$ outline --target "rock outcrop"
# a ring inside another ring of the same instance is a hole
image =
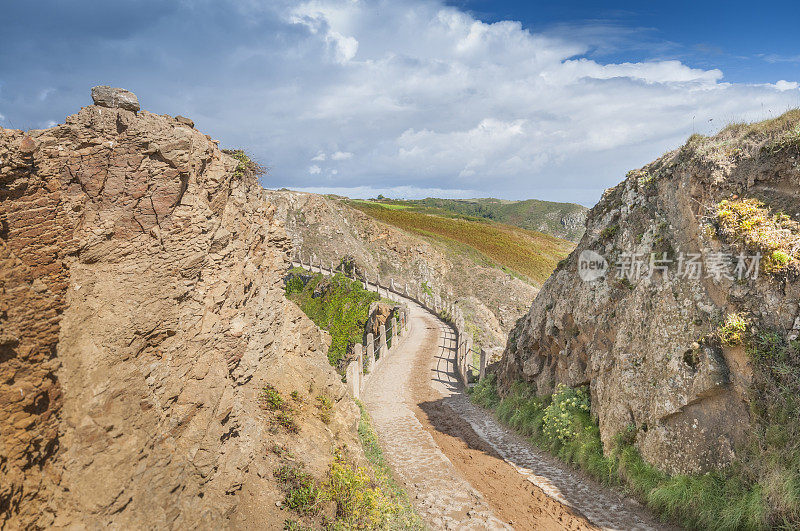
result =
[[[325,355],[329,338],[283,296],[282,281],[291,244],[256,178],[202,134],[173,119],[139,110],[135,96],[92,90],[98,105],[89,106],[52,129],[26,132],[0,128],[0,486],[0,528],[80,527],[159,528],[281,527],[286,515],[276,506],[284,498],[273,476],[277,457],[270,450],[275,444],[288,446],[313,472],[324,473],[336,445],[354,445],[358,411]],[[299,410],[300,435],[293,435],[270,423],[260,405],[260,391],[267,383],[286,393],[297,391],[311,403],[316,395],[326,394],[335,404],[329,425]]]
[[[692,137],[687,144],[639,170],[631,171],[623,183],[607,191],[588,216],[586,233],[575,251],[556,269],[537,296],[529,312],[512,330],[498,373],[502,393],[516,380],[532,382],[541,394],[552,393],[555,384],[590,385],[593,414],[598,418],[604,445],[624,429],[636,428],[636,445],[646,460],[669,472],[699,472],[730,464],[753,428],[750,412],[753,371],[744,347],[719,341],[722,324],[730,315],[745,315],[760,327],[793,340],[800,296],[797,274],[789,267],[779,272],[766,272],[762,256],[760,274],[754,279],[755,251],[746,246],[747,237],[726,234],[719,223],[721,201],[757,198],[776,220],[800,220],[800,114],[796,111],[771,122],[749,126],[731,126],[712,138]],[[796,256],[797,248],[775,256],[782,263]],[[609,270],[601,276],[588,270],[591,260],[601,273],[604,259]],[[695,279],[691,268],[699,262],[703,269]]]
[[[91,91],[92,98],[95,105],[110,108],[118,108],[128,110],[137,113],[140,109],[138,99],[134,93],[122,88],[114,88],[107,86],[94,86]]]

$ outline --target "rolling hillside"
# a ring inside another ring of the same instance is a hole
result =
[[[462,217],[472,219],[486,219],[552,235],[561,238],[576,242],[582,237],[588,208],[572,203],[558,203],[533,199],[514,201],[492,198],[470,199],[451,199],[427,198],[419,200],[381,200],[378,204],[390,209],[398,209],[455,217]],[[366,202],[374,205],[378,202]]]
[[[433,207],[417,207],[414,202],[388,202],[348,201],[349,205],[382,222],[474,255],[486,262],[523,277],[540,286],[559,262],[575,247],[571,242],[535,231],[467,215],[455,215],[451,212]]]

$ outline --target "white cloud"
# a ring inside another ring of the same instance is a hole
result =
[[[488,24],[440,0],[310,0],[304,1],[278,0],[242,10],[242,18],[271,29],[239,41],[220,61],[214,87],[193,89],[192,100],[204,112],[202,126],[226,144],[247,147],[272,170],[265,180],[266,186],[313,187],[331,183],[333,161],[343,163],[335,183],[348,190],[385,190],[400,183],[414,190],[440,190],[440,195],[466,194],[515,198],[535,197],[589,203],[596,201],[603,189],[620,181],[629,169],[642,165],[680,144],[694,132],[710,134],[732,121],[766,119],[800,103],[795,79],[747,84],[727,82],[719,68],[698,68],[673,60],[601,62],[588,56],[597,44],[615,46],[615,56],[625,57],[625,44],[636,39],[628,34],[615,41],[612,33],[628,29],[603,26],[600,31],[533,33],[512,20]],[[240,83],[240,72],[246,72],[248,83]]]
[[[354,153],[338,151],[331,155],[331,160],[339,161],[344,160],[346,160],[352,158],[353,154]]]
[[[353,153],[331,149],[331,145],[346,145],[359,154],[359,165],[352,165],[338,182],[349,190],[381,190],[381,183],[404,183],[414,190],[471,190],[481,196],[527,197],[594,202],[604,188],[617,183],[629,169],[645,163],[677,145],[694,132],[707,134],[734,120],[764,119],[766,109],[779,110],[797,103],[795,81],[780,81],[772,85],[726,83],[720,70],[692,68],[678,61],[652,61],[606,64],[583,57],[591,43],[570,41],[568,37],[533,34],[512,20],[489,24],[434,0],[384,1],[317,0],[286,8],[281,17],[292,26],[306,28],[305,37],[285,51],[292,61],[282,63],[271,94],[258,96],[267,103],[268,121],[280,120],[280,127],[260,138],[279,185],[289,183],[309,187],[320,182],[320,171],[302,172],[303,161],[348,160]]]
[[[781,91],[794,90],[798,89],[800,87],[800,83],[796,82],[789,82],[785,80],[779,80],[774,85],[776,89]]]
[[[344,18],[345,13],[340,12],[340,6],[329,5],[324,2],[311,1],[301,4],[290,11],[288,18],[292,23],[307,27],[312,34],[321,34],[332,58],[335,62],[343,64],[354,58],[358,50],[359,44],[358,40],[349,35],[345,35],[336,30],[336,22]],[[348,2],[352,5],[356,2]]]

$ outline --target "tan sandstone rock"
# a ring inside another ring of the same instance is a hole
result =
[[[255,176],[236,174],[237,164],[204,135],[173,120],[121,105],[89,106],[52,129],[29,132],[0,129],[0,495],[0,528],[68,527],[169,528],[279,527],[287,516],[276,505],[283,497],[272,475],[276,457],[268,450],[276,443],[289,447],[317,474],[324,473],[333,448],[343,444],[355,447],[358,412],[325,355],[329,338],[283,296],[282,281],[291,244]],[[324,393],[336,403],[329,426],[307,411],[298,411],[299,436],[275,430],[259,404],[259,391],[268,382],[286,394],[296,390],[306,397]]]

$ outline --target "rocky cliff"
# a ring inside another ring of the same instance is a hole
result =
[[[336,446],[353,443],[358,412],[325,356],[327,338],[283,295],[282,280],[291,244],[257,180],[240,161],[222,153],[210,138],[193,129],[189,120],[140,112],[130,93],[119,98],[102,98],[52,129],[24,132],[0,128],[0,489],[0,527],[15,528],[84,526],[89,527],[152,528],[280,527],[285,517],[276,506],[284,498],[272,474],[279,456],[269,448],[289,446],[315,472],[323,473]],[[336,404],[327,425],[299,407],[300,435],[293,434],[272,423],[259,398],[267,383],[284,392],[298,391],[300,398],[326,394]]]
[[[268,192],[269,199],[276,207],[276,216],[282,219],[296,249],[303,254],[303,259],[313,256],[316,263],[320,260],[327,265],[338,265],[343,257],[351,257],[359,273],[364,274],[373,283],[378,275],[385,284],[392,277],[399,287],[405,285],[418,286],[424,283],[432,291],[449,300],[457,301],[484,349],[499,356],[508,332],[519,317],[525,313],[537,292],[536,287],[463,252],[454,252],[448,248],[380,222],[340,201],[313,194],[289,191]]]
[[[757,433],[762,445],[770,445],[768,423],[786,423],[777,414],[765,422],[774,403],[784,401],[791,412],[791,395],[799,392],[796,340],[800,326],[798,268],[800,237],[800,112],[794,111],[775,120],[758,124],[730,126],[712,138],[693,136],[684,146],[629,174],[621,184],[608,190],[589,214],[586,233],[574,252],[562,262],[540,291],[529,312],[512,331],[498,371],[501,392],[518,379],[533,383],[541,394],[551,393],[556,383],[591,386],[591,410],[598,419],[605,447],[622,430],[634,430],[636,445],[646,460],[669,472],[699,472],[731,463]],[[781,346],[764,351],[765,342]]]

